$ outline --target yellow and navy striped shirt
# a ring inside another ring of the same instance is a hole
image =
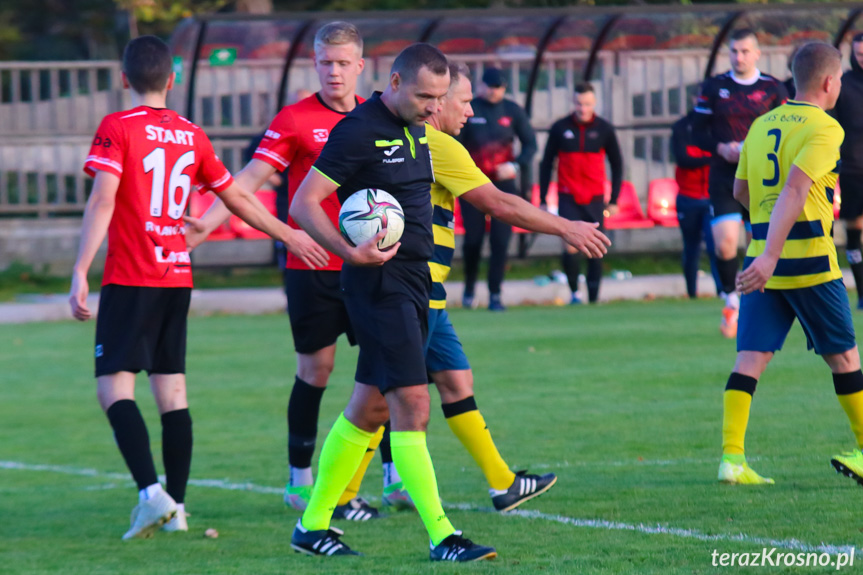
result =
[[[446,305],[446,294],[443,283],[449,275],[455,245],[454,234],[454,216],[455,198],[467,192],[490,182],[489,178],[481,172],[464,147],[453,137],[426,124],[426,132],[433,165],[434,179],[431,188],[431,197],[433,213],[434,253],[429,263],[433,282],[430,299],[430,309],[444,309]]]
[[[841,144],[845,134],[839,123],[816,105],[791,100],[759,117],[750,128],[741,152],[736,178],[748,181],[752,230],[752,240],[747,251],[745,265],[764,252],[770,218],[793,164],[813,180],[803,211],[788,235],[774,273],[765,286],[770,289],[790,289],[810,287],[842,277],[831,232],[834,219],[833,198],[837,179]]]

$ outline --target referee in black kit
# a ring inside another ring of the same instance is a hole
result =
[[[345,261],[341,274],[342,292],[360,349],[353,394],[348,405],[330,431],[321,451],[317,480],[307,508],[294,531],[291,542],[293,550],[312,555],[336,555],[355,554],[328,525],[337,501],[356,471],[372,437],[389,416],[392,425],[391,444],[393,460],[429,534],[432,560],[469,561],[496,557],[496,549],[475,544],[453,528],[441,506],[432,462],[427,449],[425,433],[429,415],[429,397],[424,352],[431,281],[428,263],[434,253],[430,185],[434,178],[424,123],[439,107],[450,86],[448,63],[442,52],[427,44],[414,44],[402,51],[394,61],[386,91],[378,93],[345,117],[334,129],[313,168],[296,193],[289,213],[315,240]],[[381,188],[395,196],[405,213],[405,227],[401,242],[385,253],[375,246],[384,233],[354,249],[343,239],[319,203],[335,191],[343,203],[352,193],[367,188]]]

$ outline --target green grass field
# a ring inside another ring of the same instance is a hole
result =
[[[773,487],[748,488],[721,486],[715,481],[720,445],[722,391],[734,358],[734,344],[718,335],[719,302],[704,300],[616,303],[597,307],[512,309],[504,314],[456,310],[451,314],[475,369],[477,400],[500,449],[512,467],[559,474],[559,482],[548,494],[523,506],[523,512],[503,516],[492,513],[483,477],[448,429],[438,408],[433,408],[428,440],[443,497],[455,525],[477,541],[498,546],[498,560],[469,566],[431,565],[427,558],[427,539],[417,516],[406,513],[363,524],[341,524],[347,542],[367,555],[363,558],[319,560],[293,554],[288,543],[298,513],[285,508],[280,497],[286,476],[285,409],[295,366],[286,316],[197,318],[190,321],[188,374],[196,443],[188,505],[190,533],[157,535],[154,540],[121,542],[136,494],[95,397],[91,358],[94,325],[68,322],[0,327],[0,573],[162,574],[369,573],[709,573],[729,570],[712,566],[712,551],[743,553],[778,545],[780,552],[822,545],[858,547],[855,568],[861,565],[863,490],[831,470],[829,456],[853,446],[853,436],[835,397],[828,368],[807,351],[798,326],[758,387],[746,446],[754,469],[777,480]],[[324,434],[348,399],[356,352],[343,344],[322,409],[321,430]],[[160,440],[158,416],[143,377],[138,392],[157,458]],[[376,457],[362,491],[371,500],[380,496],[381,471]],[[770,572],[824,572],[830,568],[772,568]],[[206,528],[218,529],[219,539],[203,538]]]

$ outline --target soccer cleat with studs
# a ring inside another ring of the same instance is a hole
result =
[[[863,453],[860,449],[836,455],[831,458],[831,463],[837,472],[854,480],[863,487]]]
[[[718,480],[723,483],[738,485],[771,485],[775,483],[773,479],[761,476],[748,466],[743,456],[727,455],[723,455],[721,461],[718,473]]]
[[[527,470],[517,471],[513,484],[504,492],[496,494],[491,489],[492,501],[494,506],[497,511],[506,512],[516,508],[523,503],[544,493],[550,489],[557,481],[557,477],[552,472],[541,476],[537,475],[527,474]]]
[[[334,528],[323,530],[309,531],[302,526],[299,520],[291,537],[291,547],[296,552],[314,556],[337,556],[350,555],[357,556],[361,554],[353,550],[339,538],[344,534],[341,530]]]
[[[436,546],[430,543],[430,560],[435,561],[467,562],[494,559],[497,555],[496,550],[492,547],[478,545],[463,536],[461,531],[456,531]]]
[[[177,512],[177,506],[174,500],[164,491],[159,491],[150,498],[140,502],[132,511],[129,530],[123,535],[122,540],[151,538],[158,529],[173,519]]]
[[[333,512],[333,519],[343,519],[353,521],[366,521],[370,519],[375,519],[380,517],[378,509],[373,507],[364,499],[360,497],[355,497],[343,505],[338,505]]]

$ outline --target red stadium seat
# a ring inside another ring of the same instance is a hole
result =
[[[194,192],[189,196],[189,213],[191,217],[199,218],[207,211],[215,199],[215,194],[211,192],[202,193]],[[231,240],[236,238],[236,234],[231,229],[229,225],[225,223],[212,232],[208,237],[206,241],[218,241]]]
[[[366,51],[366,57],[372,57],[396,55],[400,53],[405,47],[409,46],[412,42],[408,40],[387,40],[375,45]]]
[[[834,211],[834,218],[838,219],[839,218],[841,203],[841,196],[840,183],[838,179],[834,191],[833,203]]]
[[[621,186],[621,190],[618,200],[619,211],[615,216],[605,218],[605,227],[608,229],[638,229],[654,227],[654,222],[646,218],[643,211],[635,189],[631,182],[624,181]],[[611,187],[610,182],[606,181],[606,201],[610,200]]]
[[[485,41],[481,38],[453,38],[444,40],[437,44],[438,49],[445,54],[484,53],[486,48]]]
[[[585,36],[571,36],[557,39],[550,44],[547,49],[548,52],[582,51],[589,50],[591,47],[593,42],[592,38]]]
[[[246,239],[270,239],[270,236],[252,227],[235,215],[232,215],[229,222],[231,229],[239,238]],[[276,215],[276,192],[272,190],[259,190],[255,195],[274,216]]]
[[[656,39],[653,35],[637,34],[629,34],[620,36],[601,46],[601,49],[612,51],[641,50],[652,48],[656,44]]]
[[[647,217],[659,226],[668,227],[677,227],[679,224],[676,213],[676,199],[679,189],[677,182],[672,178],[662,178],[651,181],[649,185],[648,194]]]
[[[464,235],[465,231],[463,223],[463,220],[460,208],[460,200],[456,199],[454,205],[454,233],[457,235]]]

